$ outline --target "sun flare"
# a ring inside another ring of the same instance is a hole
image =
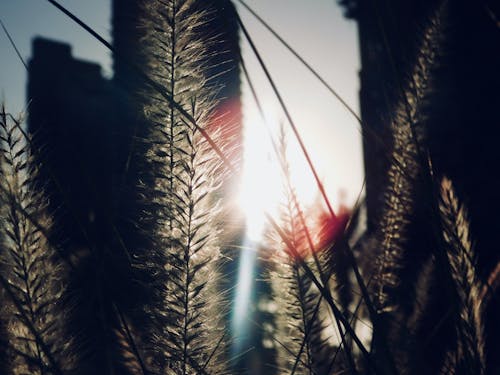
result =
[[[274,148],[272,138],[276,144],[280,130],[280,124],[275,117],[269,116],[272,120],[266,120],[267,126],[257,113],[249,113],[245,118],[244,141],[244,166],[239,201],[240,206],[246,216],[246,236],[252,240],[258,242],[262,239],[267,214],[277,218],[280,205],[284,200],[284,175]],[[293,138],[287,134],[287,141],[286,156],[289,167],[290,179],[302,207],[306,208],[312,204],[317,195],[317,189],[312,175],[298,146]]]

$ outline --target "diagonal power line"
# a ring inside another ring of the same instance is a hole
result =
[[[0,20],[0,24],[9,41],[11,45],[15,51],[18,57],[26,69],[27,71],[28,67],[20,52],[15,43],[13,39],[8,31],[5,26],[1,19]]]

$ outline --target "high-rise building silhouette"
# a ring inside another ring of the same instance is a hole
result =
[[[110,212],[111,192],[112,145],[111,124],[115,123],[113,97],[114,91],[111,82],[102,77],[100,65],[72,58],[70,45],[39,38],[33,40],[33,54],[29,64],[28,88],[27,93],[29,104],[29,130],[35,134],[42,153],[42,174],[48,190],[52,211],[56,214],[60,239],[64,242],[71,242],[73,247],[85,246],[88,236],[103,236],[105,212]]]
[[[436,172],[447,176],[453,180],[461,197],[467,202],[477,243],[485,257],[499,259],[499,252],[488,250],[500,228],[500,221],[494,219],[500,204],[495,195],[500,187],[500,177],[495,173],[500,155],[496,138],[491,136],[493,129],[500,124],[500,114],[497,109],[500,103],[497,88],[500,84],[500,55],[496,46],[500,45],[500,34],[497,21],[491,15],[500,14],[498,3],[491,1],[474,2],[463,0],[449,2],[447,12],[444,16],[436,69],[433,74],[430,90],[432,101],[428,106],[428,120],[426,125],[430,155]],[[411,77],[411,72],[419,46],[419,42],[430,17],[441,2],[436,0],[416,1],[378,0],[342,0],[348,16],[354,18],[358,22],[361,63],[361,79],[360,100],[364,139],[364,153],[368,212],[372,227],[379,216],[385,176],[389,164],[387,127],[396,103]]]
[[[84,246],[89,236],[98,241],[104,240],[109,234],[116,198],[120,191],[133,147],[136,128],[142,120],[142,109],[137,99],[147,85],[137,71],[143,67],[141,49],[143,34],[141,22],[142,2],[135,0],[113,0],[112,5],[112,30],[113,46],[117,52],[113,60],[114,77],[108,80],[102,76],[99,65],[72,58],[70,45],[36,37],[33,43],[33,54],[29,67],[27,99],[30,103],[28,125],[31,132],[38,133],[38,139],[45,149],[42,177],[47,183],[47,189],[51,199],[51,208],[59,218],[61,238],[76,247]],[[216,111],[223,113],[223,121],[215,125],[236,133],[235,140],[239,143],[241,128],[241,113],[239,79],[239,44],[237,24],[234,15],[235,10],[229,0],[215,0],[208,2],[200,1],[198,7],[212,10],[202,31],[209,35],[218,35],[220,42],[212,46],[207,63],[209,76],[215,77],[212,83],[222,88],[218,93]]]
[[[360,100],[363,125],[366,186],[366,200],[368,212],[368,233],[377,233],[377,224],[383,214],[383,202],[391,149],[389,125],[397,102],[412,79],[412,69],[415,64],[427,64],[416,59],[421,40],[429,21],[440,6],[443,11],[437,37],[434,41],[438,46],[435,66],[430,66],[431,78],[425,102],[421,103],[425,116],[422,124],[426,133],[427,158],[431,160],[435,178],[446,176],[452,180],[460,199],[468,208],[471,230],[480,278],[485,282],[500,260],[500,253],[496,248],[496,236],[500,229],[497,213],[500,209],[500,201],[497,196],[500,186],[500,177],[497,172],[500,159],[500,149],[496,130],[500,124],[500,96],[497,91],[500,86],[500,30],[499,26],[500,2],[488,0],[477,1],[461,0],[446,1],[434,0],[340,0],[348,15],[358,22],[361,63],[361,81]],[[416,198],[419,213],[411,225],[424,236],[414,235],[407,239],[405,275],[421,266],[423,257],[435,252],[429,237],[432,219],[422,213],[431,202],[426,201],[423,194]],[[500,308],[497,300],[489,309],[486,325],[488,333],[486,347],[497,348],[500,329],[497,318]],[[428,352],[424,366],[425,372],[432,373],[431,365],[439,354],[439,343],[430,338],[426,341]],[[450,337],[450,330],[446,331],[444,317],[439,326],[431,321],[427,322],[428,331],[435,330],[436,337]],[[431,304],[438,316],[445,316],[450,307],[441,303],[447,298],[435,298]],[[500,361],[495,355],[488,355],[488,368],[500,369]],[[435,277],[440,277],[443,272],[437,271]]]

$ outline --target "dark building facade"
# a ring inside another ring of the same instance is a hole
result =
[[[498,215],[500,201],[497,196],[500,186],[500,177],[497,172],[500,159],[500,149],[497,135],[500,124],[500,96],[498,92],[500,85],[500,31],[498,20],[500,5],[497,1],[483,0],[479,1],[459,0],[448,1],[428,0],[341,0],[347,15],[358,22],[361,63],[360,78],[361,82],[360,99],[362,120],[368,218],[368,233],[377,233],[377,223],[381,217],[391,150],[389,124],[398,100],[412,78],[412,71],[424,31],[436,9],[443,6],[436,63],[432,68],[431,86],[424,104],[426,143],[435,176],[447,176],[452,180],[460,200],[465,203],[468,210],[480,278],[485,282],[500,260],[500,252],[496,245],[496,237],[500,230]],[[497,338],[500,331],[497,317],[500,310],[498,300],[490,306],[486,323],[489,368],[500,369],[500,363],[494,353],[499,347]],[[407,262],[410,272],[422,258],[434,250],[423,237],[409,237]],[[426,340],[427,358],[422,371],[432,373],[430,367],[440,351],[439,343]],[[427,322],[428,328],[442,331],[435,336],[447,337],[446,323]],[[431,218],[420,215],[414,226],[427,231]],[[444,316],[450,307],[440,303],[447,298],[443,296],[432,303]],[[421,199],[416,203],[419,210],[430,202]]]
[[[430,155],[436,172],[452,179],[462,199],[468,204],[477,245],[489,260],[500,259],[499,252],[488,249],[494,242],[494,236],[500,229],[500,223],[495,214],[500,207],[500,201],[494,197],[500,186],[500,178],[496,172],[500,156],[497,137],[491,135],[500,124],[500,97],[497,90],[500,85],[500,54],[498,50],[500,43],[500,30],[492,14],[500,14],[498,2],[457,0],[448,2],[448,9],[444,19],[441,45],[432,82],[427,131]],[[361,62],[361,80],[360,101],[362,118],[364,125],[364,152],[368,213],[372,227],[380,213],[381,200],[389,159],[386,128],[397,100],[408,83],[417,52],[419,40],[430,17],[440,2],[435,0],[415,1],[373,0],[346,0],[339,2],[344,5],[348,16],[358,21]]]
[[[27,99],[30,103],[28,125],[30,131],[39,134],[37,138],[44,147],[45,164],[42,173],[47,183],[53,211],[61,215],[61,232],[74,247],[83,246],[90,236],[103,239],[107,237],[118,199],[130,158],[137,129],[143,120],[142,109],[137,98],[146,85],[142,77],[137,72],[137,67],[141,67],[141,39],[143,35],[141,22],[141,2],[134,0],[113,0],[112,5],[112,27],[113,45],[117,52],[113,61],[114,77],[110,80],[103,77],[98,64],[74,59],[71,55],[71,47],[65,44],[40,38],[33,40],[33,55],[29,65]],[[215,77],[213,84],[221,87],[217,97],[218,103],[216,107],[220,120],[215,124],[230,132],[236,143],[241,139],[241,112],[239,78],[239,43],[237,23],[234,14],[235,10],[230,1],[216,0],[209,3],[200,2],[200,6],[213,9],[205,27],[208,35],[218,35],[221,41],[210,52],[208,74]],[[129,181],[133,181],[135,177],[130,175]]]
[[[38,38],[33,41],[33,54],[29,64],[28,88],[27,92],[29,104],[29,131],[38,135],[35,139],[39,140],[43,159],[42,173],[47,185],[52,210],[56,215],[60,230],[60,241],[71,242],[73,247],[87,246],[87,236],[103,236],[105,213],[110,213],[111,191],[112,146],[113,142],[110,124],[114,124],[113,88],[111,82],[102,76],[100,66],[94,63],[73,59],[69,45]]]

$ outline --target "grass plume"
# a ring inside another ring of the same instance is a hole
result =
[[[152,235],[155,239],[153,253],[158,253],[156,269],[164,283],[157,283],[157,305],[152,307],[153,330],[149,333],[150,350],[153,354],[153,372],[158,373],[174,373],[178,374],[199,373],[221,374],[225,372],[221,354],[225,346],[216,344],[223,335],[222,322],[224,311],[218,284],[221,261],[220,248],[220,199],[216,196],[223,180],[224,172],[221,160],[198,128],[208,129],[214,104],[214,92],[205,73],[208,46],[212,41],[199,34],[199,29],[211,15],[199,6],[199,2],[190,0],[151,1],[144,5],[145,51],[150,77],[167,91],[174,101],[195,119],[197,127],[186,121],[178,109],[161,96],[151,92],[144,95],[145,113],[149,124],[147,160],[151,168],[153,185],[150,189],[156,212],[149,212],[155,223]],[[217,139],[217,130],[211,130],[213,139]]]
[[[406,88],[401,97],[389,126],[392,136],[391,164],[387,173],[388,181],[384,198],[384,209],[379,224],[380,254],[377,259],[373,289],[377,306],[380,311],[392,311],[397,307],[399,299],[398,292],[401,282],[401,274],[407,263],[408,249],[408,242],[413,235],[411,227],[416,214],[417,201],[421,186],[421,182],[424,176],[426,165],[422,163],[421,156],[424,152],[422,145],[425,141],[425,101],[431,90],[432,71],[439,49],[439,42],[442,36],[441,25],[445,8],[443,5],[429,21],[429,25],[424,31],[415,64]]]
[[[52,224],[43,190],[37,181],[37,163],[22,130],[22,121],[9,115],[2,106],[0,117],[0,197],[2,225],[0,229],[1,247],[0,257],[1,261],[0,276],[3,299],[2,306],[2,317],[8,340],[7,353],[9,360],[9,374],[61,374],[74,369],[76,357],[72,340],[68,338],[65,322],[67,313],[62,305],[61,299],[65,291],[68,271],[46,236],[51,229]]]
[[[454,282],[458,299],[458,317],[456,325],[457,333],[457,346],[455,350],[447,355],[445,365],[448,370],[454,373],[467,374],[483,374],[485,370],[485,350],[483,306],[481,300],[483,287],[476,273],[474,248],[470,238],[469,223],[465,206],[460,203],[450,180],[446,177],[441,180],[441,192],[440,209],[443,226],[443,232],[446,245],[446,254],[450,265],[452,278]]]
[[[324,318],[320,313],[321,299],[319,292],[301,266],[300,262],[305,261],[314,269],[313,252],[309,230],[290,178],[290,171],[286,156],[286,140],[282,129],[279,151],[280,162],[284,177],[283,187],[285,200],[282,205],[281,214],[281,227],[287,238],[286,244],[281,238],[271,238],[270,245],[272,252],[270,259],[270,278],[273,300],[276,305],[276,330],[274,335],[278,354],[277,359],[280,373],[306,374],[310,375],[319,373],[325,366],[326,361],[322,354],[327,344],[327,339],[323,336]],[[287,247],[293,245],[293,250]]]

